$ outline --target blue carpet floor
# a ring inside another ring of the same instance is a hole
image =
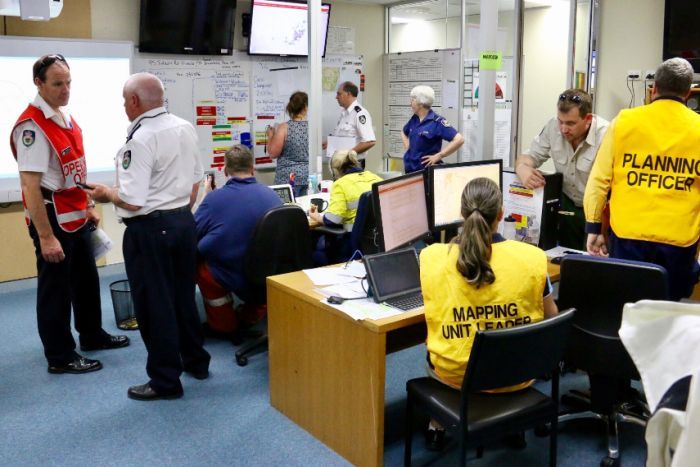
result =
[[[128,348],[84,354],[102,361],[104,370],[84,375],[52,375],[48,373],[36,329],[35,308],[35,279],[0,284],[0,340],[3,350],[0,362],[0,466],[171,465],[175,466],[230,465],[324,465],[349,465],[346,461],[282,415],[269,405],[267,355],[262,354],[252,357],[247,367],[238,367],[233,360],[234,347],[227,340],[207,339],[206,346],[212,356],[210,378],[201,382],[183,374],[184,398],[172,401],[142,402],[129,400],[125,395],[129,386],[146,382],[144,345],[138,333],[125,331],[133,341]],[[405,391],[405,380],[424,375],[424,346],[418,346],[389,356],[387,361],[385,465],[402,465]],[[559,466],[595,466],[604,454],[603,428],[594,422],[580,421],[562,427],[559,438]],[[527,433],[527,449],[515,452],[498,443],[486,447],[485,456],[477,461],[470,452],[471,466],[546,466],[548,440]],[[646,454],[642,428],[624,425],[621,435],[622,466],[643,466]],[[126,333],[116,328],[108,284],[125,276],[122,264],[101,268],[104,328],[112,333]],[[454,465],[456,458],[455,449],[438,454],[426,450],[417,434],[414,446],[414,465]],[[562,392],[572,386],[585,387],[585,379],[579,375],[566,375],[562,382]]]

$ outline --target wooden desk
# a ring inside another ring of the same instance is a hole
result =
[[[387,354],[425,342],[426,330],[423,311],[419,310],[380,320],[357,321],[319,301],[321,296],[313,291],[313,284],[302,271],[268,278],[268,332],[269,336],[270,398],[272,406],[355,465],[379,466],[383,463],[384,422],[385,364]],[[559,266],[549,264],[550,278],[555,282],[559,277]]]

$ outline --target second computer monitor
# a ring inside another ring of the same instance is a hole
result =
[[[429,218],[431,230],[439,230],[459,226],[464,222],[461,213],[461,199],[464,188],[471,180],[482,177],[489,178],[498,184],[499,189],[502,185],[502,160],[495,160],[479,161],[437,165],[431,167],[427,170],[428,182],[430,192],[428,197],[429,203]]]
[[[373,184],[373,197],[382,251],[389,251],[427,236],[429,232],[424,177],[422,172],[416,172]]]

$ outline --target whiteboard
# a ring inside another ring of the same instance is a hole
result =
[[[247,141],[252,144],[257,168],[274,167],[275,163],[266,153],[267,146],[265,131],[267,127],[288,120],[285,109],[291,94],[296,91],[309,92],[309,71],[306,58],[249,56],[245,53],[234,51],[233,55],[212,57],[168,56],[149,54],[136,54],[133,66],[134,72],[146,71],[156,74],[165,84],[166,102],[169,111],[192,122],[199,136],[200,153],[205,170],[222,170],[226,150],[232,145]],[[327,136],[336,126],[341,110],[335,99],[336,87],[344,81],[352,81],[362,90],[364,80],[362,56],[328,56],[323,60],[322,133]]]
[[[0,202],[10,202],[22,200],[17,167],[9,145],[10,134],[16,120],[37,94],[32,78],[32,67],[37,58],[45,54],[59,53],[65,56],[71,71],[71,96],[67,108],[83,131],[89,182],[114,182],[114,157],[124,141],[129,123],[123,108],[122,87],[129,75],[133,44],[129,42],[103,42],[84,40],[67,40],[3,36],[0,40],[0,107],[0,136],[5,140],[0,146]]]
[[[396,53],[384,55],[384,97],[385,153],[390,157],[402,158],[405,151],[402,143],[401,134],[403,127],[413,115],[410,106],[410,91],[414,86],[425,85],[432,87],[436,93],[432,109],[447,120],[453,127],[458,128],[459,106],[459,94],[461,82],[459,48],[432,51]]]

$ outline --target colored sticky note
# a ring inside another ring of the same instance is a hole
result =
[[[498,51],[481,51],[480,53],[479,66],[480,70],[500,70],[502,67],[502,52]]]

